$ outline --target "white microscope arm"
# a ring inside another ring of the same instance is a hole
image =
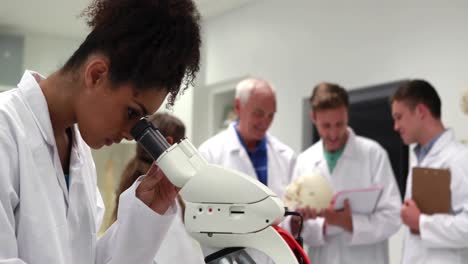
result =
[[[185,223],[188,232],[203,245],[219,248],[232,247],[245,247],[252,248],[262,251],[278,264],[298,264],[297,259],[287,244],[271,225],[274,221],[283,217],[285,213],[285,208],[283,202],[272,191],[262,184],[248,176],[237,171],[210,164],[201,156],[193,145],[186,138],[177,144],[170,146],[156,128],[145,119],[141,119],[132,131],[134,137],[156,161],[158,165],[173,184],[182,188],[180,193],[186,202]]]

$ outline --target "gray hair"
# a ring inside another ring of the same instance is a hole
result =
[[[235,98],[240,100],[241,105],[244,105],[249,99],[251,95],[253,90],[256,88],[269,88],[275,95],[275,88],[267,81],[262,79],[254,78],[248,78],[241,81],[237,84],[236,89]]]

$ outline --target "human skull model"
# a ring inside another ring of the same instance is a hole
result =
[[[310,174],[299,177],[292,182],[286,189],[284,201],[287,207],[293,209],[299,207],[303,207],[308,206],[317,210],[328,208],[333,198],[333,191],[330,184],[326,178],[317,173]]]

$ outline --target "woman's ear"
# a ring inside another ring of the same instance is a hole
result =
[[[173,137],[169,136],[167,138],[166,136],[166,140],[170,145],[174,144],[174,142]]]
[[[84,81],[86,86],[86,88],[93,88],[98,86],[104,82],[108,76],[109,69],[109,65],[107,60],[105,58],[101,57],[95,57],[90,59],[85,67],[84,77]]]

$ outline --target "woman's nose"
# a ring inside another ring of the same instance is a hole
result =
[[[125,138],[125,139],[130,141],[134,139],[133,138],[129,131],[125,130],[122,132],[122,137]]]

